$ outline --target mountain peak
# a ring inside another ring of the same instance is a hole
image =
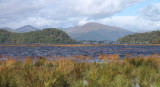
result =
[[[18,28],[19,30],[20,28],[35,28],[35,27],[33,27],[32,25],[26,25],[19,28]],[[36,28],[37,29],[37,28]]]
[[[89,22],[83,25],[80,26],[108,26],[106,25],[94,22]]]
[[[96,24],[100,24],[99,23],[93,22],[89,22],[84,25],[87,25]]]
[[[34,27],[30,25],[24,25],[26,26],[22,26],[25,27]]]
[[[125,36],[126,35],[134,33],[130,31],[125,29],[113,26],[106,25],[94,22],[90,22],[81,26],[79,26],[73,27],[67,30],[67,33],[75,39],[78,40],[98,40],[96,41],[101,40],[109,40],[114,41],[121,37]]]
[[[15,30],[8,27],[2,27],[4,28],[0,28],[1,29],[6,30],[10,32],[15,32]]]
[[[16,30],[17,33],[21,33],[33,31],[39,30],[39,29],[30,25],[27,25],[23,26],[17,29]]]

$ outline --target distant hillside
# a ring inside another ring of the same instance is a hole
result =
[[[25,25],[27,26],[23,26],[17,29],[13,29],[6,27],[0,28],[1,29],[6,30],[11,32],[22,33],[33,31],[39,30],[41,30],[37,28],[30,25]]]
[[[1,31],[1,29],[6,30],[11,32],[15,32],[15,29],[13,29],[6,27],[2,27],[4,28],[0,28]]]
[[[118,42],[123,43],[147,43],[156,44],[160,44],[160,31],[151,31],[153,32],[139,33],[138,33],[131,35],[126,36],[122,38],[118,39]]]
[[[17,33],[23,33],[33,31],[39,30],[39,29],[34,27],[30,25],[26,25],[26,26],[21,27],[15,30]]]
[[[10,32],[6,30],[0,30],[0,43],[49,43],[53,44],[64,43],[71,43],[76,42],[70,38],[72,37],[70,37],[64,32],[60,30],[53,28],[55,29],[49,28],[47,29],[46,29],[35,31],[24,33],[16,33]]]
[[[105,40],[116,41],[117,39],[130,34],[133,34],[133,32],[120,28],[106,25],[96,23],[92,22],[91,22],[89,23],[88,23],[82,26],[78,26],[71,28],[66,31],[72,38],[80,41],[81,40],[92,40],[101,41]]]

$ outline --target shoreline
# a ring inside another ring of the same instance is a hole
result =
[[[160,46],[160,44],[54,44],[56,45],[50,44],[0,44],[0,46],[32,46],[30,47],[39,46],[51,46],[64,47],[79,47],[83,46],[81,47],[86,46],[103,46],[116,45],[114,46],[118,45],[131,46]]]

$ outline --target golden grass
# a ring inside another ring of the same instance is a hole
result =
[[[93,57],[89,56],[79,55],[77,56],[70,56],[71,59],[75,60],[79,59],[77,60],[84,60],[89,59],[93,59]]]
[[[109,60],[107,61],[111,60],[115,60],[113,61],[118,60],[119,60],[119,55],[117,54],[111,54],[109,55],[99,55],[98,59],[101,60]]]
[[[113,59],[117,61],[115,62],[102,63],[90,62],[77,62],[73,60],[68,59],[64,57],[59,58],[54,61],[48,60],[48,59],[44,57],[33,59],[31,57],[27,57],[23,60],[8,59],[4,60],[0,60],[0,87],[135,87],[136,84],[139,84],[140,87],[160,87],[160,57],[156,54],[149,56],[145,56],[147,57],[142,56],[130,58],[124,58],[124,60],[119,60],[119,56],[117,54],[114,54],[110,55],[99,55],[99,59],[104,59],[108,61],[109,59],[113,60]],[[74,56],[77,57],[75,58],[80,57],[81,60],[86,59],[85,56]]]

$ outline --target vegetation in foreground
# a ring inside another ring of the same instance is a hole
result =
[[[44,58],[40,58],[39,60],[35,60],[28,58],[24,60],[13,60],[15,59],[0,60],[0,87],[135,87],[138,85],[141,87],[160,87],[160,57],[157,55],[152,55],[154,56],[150,56],[144,57],[140,56],[135,58],[126,58],[123,60],[118,60],[107,63],[103,63],[81,62],[76,62],[71,60],[65,59],[58,59],[54,61],[48,60]]]
[[[160,31],[158,30],[159,31],[155,31],[143,33],[138,33],[131,35],[126,36],[122,38],[118,39],[118,42],[123,43],[145,43],[149,44],[147,43],[154,44],[160,44]]]
[[[37,43],[40,44],[38,43],[55,44],[59,44],[63,43],[64,44],[75,43],[76,41],[71,39],[71,37],[67,35],[68,34],[64,32],[64,31],[53,28],[49,28],[47,29],[46,29],[34,31],[23,33],[16,33],[10,32],[6,30],[1,30],[0,28],[0,43],[20,43],[25,44],[29,43],[29,44],[33,43]]]

